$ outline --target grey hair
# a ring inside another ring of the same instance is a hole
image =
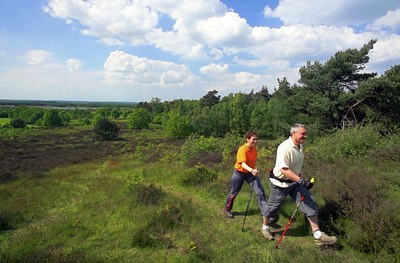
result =
[[[304,129],[306,128],[305,125],[297,123],[295,124],[293,124],[290,130],[290,134],[292,134],[299,131],[301,128],[305,128]]]

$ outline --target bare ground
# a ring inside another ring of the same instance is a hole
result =
[[[109,156],[133,152],[138,144],[140,139],[122,139],[111,141],[104,141],[96,139],[91,130],[83,130],[76,132],[55,134],[35,135],[27,137],[21,137],[11,140],[4,140],[0,139],[0,183],[15,179],[21,176],[40,176],[45,172],[56,167],[64,166],[107,158]],[[166,143],[178,146],[182,144],[182,140],[170,139],[146,139],[146,143]]]

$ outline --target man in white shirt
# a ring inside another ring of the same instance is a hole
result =
[[[304,159],[303,144],[307,136],[307,131],[305,126],[301,124],[294,124],[291,128],[290,133],[290,137],[278,146],[275,166],[270,175],[271,189],[268,201],[267,210],[267,217],[270,222],[272,218],[276,218],[279,209],[288,194],[294,201],[298,202],[303,195],[304,199],[300,206],[300,210],[307,216],[315,241],[319,244],[334,244],[338,239],[334,236],[329,236],[320,230],[318,222],[318,211],[315,203],[308,190],[313,186],[311,182],[300,177],[301,171]],[[266,239],[273,240],[274,238],[270,231],[268,225],[263,225],[262,232]]]

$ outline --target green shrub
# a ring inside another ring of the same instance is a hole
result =
[[[147,110],[143,108],[138,108],[133,110],[133,112],[128,115],[128,127],[131,129],[139,130],[148,128],[152,118],[151,113]]]
[[[222,157],[225,162],[234,162],[236,153],[241,144],[245,143],[242,137],[232,134],[227,134],[220,142],[220,146],[222,154]]]
[[[326,160],[333,160],[338,159],[343,157],[358,156],[363,156],[369,152],[372,149],[379,145],[382,137],[379,131],[379,127],[372,125],[365,126],[359,126],[355,128],[344,130],[339,130],[329,136],[324,137],[320,139],[314,144],[311,146],[306,148],[307,152],[312,152],[316,154],[319,158]]]
[[[135,201],[141,204],[146,205],[156,205],[160,203],[164,198],[165,194],[161,187],[158,187],[152,183],[149,185],[138,184],[133,186],[132,191],[133,192]]]
[[[212,137],[207,138],[203,136],[198,137],[193,135],[187,138],[181,149],[181,157],[185,164],[197,164],[201,157],[209,153],[219,153],[219,139]]]
[[[217,174],[214,170],[209,169],[203,165],[198,165],[188,170],[183,174],[182,184],[188,186],[200,186],[215,181],[217,178]]]
[[[23,119],[17,118],[16,119],[12,119],[10,123],[11,127],[14,128],[24,128],[26,127],[26,123]]]
[[[112,140],[118,138],[119,128],[116,123],[113,122],[107,119],[102,117],[103,118],[99,118],[95,124],[94,128],[94,132],[103,139],[106,140]]]
[[[13,218],[11,214],[7,212],[0,212],[0,231],[2,231],[9,230],[14,228],[12,224],[12,218]]]
[[[385,262],[397,262],[400,258],[399,253],[398,255],[400,244],[400,218],[396,212],[400,210],[400,205],[396,202],[387,200],[376,205],[371,213],[362,213],[357,220],[353,221],[347,228],[347,239],[350,245],[357,250],[364,253],[368,253],[374,262],[384,262],[379,260],[382,254],[386,258]],[[388,255],[392,255],[392,257],[388,257]]]
[[[163,248],[168,248],[172,247],[172,241],[168,238],[166,237],[156,229],[154,229],[148,226],[145,226],[138,229],[133,233],[132,238],[132,247],[146,248],[146,247],[150,248],[154,248],[158,247]]]
[[[42,119],[42,125],[48,127],[56,127],[63,126],[63,121],[59,115],[58,111],[53,109],[46,111]]]

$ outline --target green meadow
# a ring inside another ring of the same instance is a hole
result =
[[[312,191],[319,205],[322,229],[339,237],[337,246],[325,248],[316,247],[304,217],[299,211],[279,249],[275,249],[276,241],[266,241],[260,232],[261,221],[256,198],[253,193],[243,231],[243,221],[250,190],[245,184],[234,204],[235,219],[226,221],[222,212],[226,195],[229,191],[235,151],[244,139],[235,137],[209,138],[192,136],[186,139],[170,139],[160,130],[131,131],[123,129],[117,141],[99,141],[92,136],[90,129],[77,127],[44,129],[10,138],[2,137],[0,141],[2,148],[2,170],[0,174],[0,262],[399,262],[400,222],[398,199],[400,195],[398,179],[399,169],[399,140],[398,135],[369,147],[363,156],[339,155],[345,151],[334,146],[357,142],[363,145],[357,131],[337,134],[308,144],[304,170],[306,178],[314,177],[317,181]],[[260,140],[258,144],[260,177],[268,196],[269,190],[267,170],[273,167],[275,150],[279,141]],[[280,213],[276,229],[285,226],[295,207],[288,199]],[[56,153],[64,162],[45,166]],[[7,150],[2,147],[9,144],[14,148]],[[30,158],[34,159],[33,164],[26,161]]]

